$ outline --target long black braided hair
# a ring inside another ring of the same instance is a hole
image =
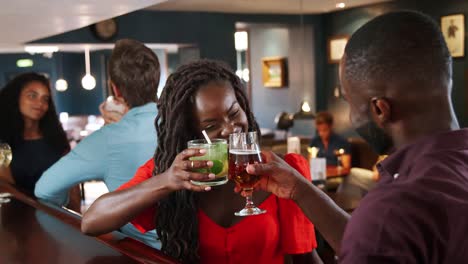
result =
[[[196,91],[202,86],[212,82],[229,82],[234,90],[237,101],[246,114],[250,130],[259,131],[258,126],[250,109],[249,103],[242,84],[240,80],[227,66],[220,62],[209,60],[200,60],[179,67],[176,72],[170,75],[158,103],[158,114],[155,121],[156,130],[158,135],[158,144],[154,158],[155,165],[154,176],[167,170],[171,165],[177,154],[186,148],[189,140],[196,139],[201,134],[194,125],[195,119],[193,112]],[[197,216],[198,206],[196,193],[185,190],[180,190],[159,201],[156,216],[156,229],[162,244],[162,251],[169,255],[178,259],[184,263],[199,263],[198,251],[199,245],[198,222]]]

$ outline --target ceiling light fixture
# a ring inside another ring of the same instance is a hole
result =
[[[338,3],[336,4],[336,8],[338,8],[342,9],[346,7],[346,4],[343,2]]]
[[[301,57],[301,61],[302,75],[301,77],[302,81],[302,86],[304,93],[304,100],[301,102],[299,111],[292,116],[296,119],[306,118],[305,119],[311,118],[315,118],[311,111],[312,110],[308,99],[306,95],[306,71],[305,58]],[[301,54],[305,54],[306,46],[306,36],[304,20],[304,14],[305,12],[303,0],[301,0],[300,3],[300,26],[302,37]]]
[[[245,31],[237,31],[239,32],[235,32],[234,37],[235,35],[235,50],[238,51],[246,51],[248,48],[248,33]]]
[[[58,79],[55,84],[55,87],[57,91],[62,92],[66,91],[68,88],[68,84],[66,80],[61,78],[62,79]]]
[[[55,83],[55,87],[57,91],[62,92],[66,91],[68,89],[68,85],[67,81],[63,78],[63,65],[62,61],[63,57],[63,54],[58,53],[56,54],[57,60],[57,74],[59,78],[57,79]]]
[[[25,46],[25,51],[31,54],[42,53],[50,53],[57,52],[59,51],[59,47],[57,46]]]
[[[16,63],[17,67],[22,68],[28,67],[32,67],[34,64],[33,60],[29,59],[18,59]]]
[[[95,88],[96,84],[96,82],[95,78],[91,75],[90,68],[90,53],[89,46],[86,46],[85,49],[85,61],[86,73],[84,77],[83,77],[81,81],[82,85],[83,88],[87,90],[91,90]]]
[[[303,101],[301,108],[302,111],[308,113],[311,111],[310,105],[309,105],[308,101]]]

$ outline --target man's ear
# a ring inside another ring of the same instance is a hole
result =
[[[121,98],[122,96],[121,92],[120,91],[116,85],[111,81],[109,81],[109,84],[112,90],[115,97],[117,97]]]
[[[391,121],[391,105],[388,99],[384,98],[377,98],[377,97],[371,99],[370,109],[372,117],[373,118],[375,123],[381,128],[383,128],[387,122]]]

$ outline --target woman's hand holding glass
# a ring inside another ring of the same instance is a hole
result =
[[[198,160],[188,160],[192,157],[203,156],[207,153],[205,149],[200,149],[190,148],[192,149],[187,149],[178,154],[174,160],[170,168],[163,173],[161,179],[166,181],[164,185],[171,191],[184,190],[197,191],[199,192],[211,190],[211,187],[202,185],[195,185],[190,181],[207,181],[215,179],[215,174],[200,173],[193,171],[197,169],[210,168],[214,165],[212,161]]]

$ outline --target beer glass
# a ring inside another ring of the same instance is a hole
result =
[[[235,182],[242,190],[246,195],[246,206],[240,211],[235,213],[236,216],[245,216],[262,214],[267,212],[255,206],[252,200],[252,195],[254,188],[260,179],[260,176],[248,174],[246,169],[249,164],[253,164],[262,163],[262,159],[259,146],[257,132],[250,132],[246,133],[239,133],[231,134],[229,140],[229,178]]]

